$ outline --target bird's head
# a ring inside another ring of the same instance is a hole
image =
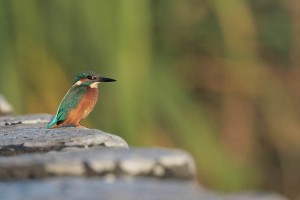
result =
[[[77,86],[88,86],[92,88],[97,88],[99,83],[104,82],[113,82],[117,80],[115,80],[110,78],[106,78],[101,76],[93,71],[85,71],[87,72],[82,72],[77,75],[74,81],[74,85]]]

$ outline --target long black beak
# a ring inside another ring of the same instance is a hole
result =
[[[101,77],[100,76],[98,81],[101,82],[115,82],[116,80],[109,78]]]

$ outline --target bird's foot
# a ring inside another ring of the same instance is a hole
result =
[[[86,127],[79,124],[74,127],[78,128],[86,128]]]

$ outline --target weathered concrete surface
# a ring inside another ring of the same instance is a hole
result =
[[[0,157],[0,180],[4,180],[38,178],[57,176],[109,176],[113,177],[136,176],[140,176],[164,178],[191,179],[195,176],[195,168],[193,160],[187,153],[179,150],[153,149],[145,149],[133,148],[129,149],[111,148],[102,148],[100,149],[94,149],[78,150],[62,152],[50,152],[46,154],[28,154],[9,157]]]
[[[56,179],[38,180],[31,180],[12,182],[0,182],[0,199],[11,200],[84,200],[95,200],[99,199],[104,200],[287,200],[280,196],[272,194],[256,193],[241,193],[237,195],[221,195],[216,193],[208,192],[207,190],[201,189],[191,181],[161,180],[147,178],[125,179],[119,179],[79,178],[54,178]]]
[[[117,136],[105,133],[99,130],[71,128],[45,129],[46,124],[51,120],[51,115],[28,115],[14,117],[8,116],[0,117],[0,200],[71,200],[93,200],[97,199],[110,200],[184,200],[271,200],[285,200],[285,198],[273,194],[255,193],[242,193],[231,195],[219,194],[203,189],[194,182],[195,170],[193,159],[185,151],[153,148],[149,149],[134,148],[128,149],[128,145],[124,140]],[[124,147],[122,148],[102,148],[104,147]]]
[[[12,109],[11,103],[10,105],[6,99],[5,99],[3,95],[0,94],[0,115],[4,115],[11,114],[13,111],[13,107]]]
[[[77,128],[67,127],[69,128],[46,129],[45,126],[50,121],[51,115],[26,115],[28,116],[16,117],[7,116],[3,117],[0,117],[0,155],[14,155],[22,153],[37,152],[47,152],[53,150],[64,150],[72,148],[89,148],[102,146],[107,147],[120,147],[127,148],[128,144],[121,138],[115,135],[112,135],[96,129]]]
[[[33,114],[31,115],[15,116],[9,115],[11,116],[4,116],[0,117],[0,126],[7,126],[21,124],[33,124],[42,123],[46,123],[50,122],[50,121],[53,116],[52,116],[48,114]]]

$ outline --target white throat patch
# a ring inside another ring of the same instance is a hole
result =
[[[77,81],[74,85],[78,86],[81,85],[82,81],[78,80],[80,81]]]
[[[98,88],[98,84],[101,82],[95,82],[91,84],[90,87],[93,88]]]

